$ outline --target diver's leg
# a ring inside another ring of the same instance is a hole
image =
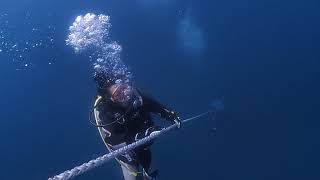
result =
[[[145,148],[140,150],[137,152],[138,160],[138,161],[142,167],[146,170],[150,170],[149,169],[151,165],[151,159],[152,161],[151,156],[152,158],[151,153],[151,151],[149,147],[145,147]]]
[[[156,177],[158,175],[158,171],[153,169],[151,166],[152,159],[150,147],[153,143],[153,140],[144,145],[135,149],[134,152],[135,156],[136,154],[137,161],[141,166],[143,169],[143,178],[147,180],[155,179],[155,175]],[[144,138],[145,137],[149,136],[151,134],[156,131],[160,131],[161,129],[161,127],[157,126],[153,126],[149,127],[144,131],[136,134],[134,138],[134,141],[137,141]]]
[[[120,164],[123,174],[125,180],[138,180],[138,176],[140,175],[139,170],[139,165],[137,160],[137,156],[135,152],[133,151],[129,151],[125,153],[120,155],[116,158],[117,162]],[[109,151],[113,152],[112,151],[123,147],[127,145],[127,143],[120,143],[122,144],[114,145],[113,146],[109,144],[108,147]]]
[[[150,149],[150,147],[145,147],[145,148],[137,150],[137,155],[139,164],[142,166],[143,170],[143,175],[144,179],[148,180],[152,180],[156,178],[158,175],[158,170],[155,170],[153,166],[152,159],[152,153]]]
[[[131,165],[127,164],[121,164],[122,172],[123,172],[124,180],[138,180],[138,174],[134,174],[132,171],[132,170],[136,172],[138,172],[138,166]]]

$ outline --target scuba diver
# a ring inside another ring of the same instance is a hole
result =
[[[139,91],[129,83],[121,81],[120,79],[109,73],[96,71],[94,77],[95,82],[97,83],[98,95],[93,108],[94,115],[96,123],[94,123],[98,128],[102,138],[109,151],[113,151],[127,145],[132,143],[149,135],[156,131],[161,131],[160,127],[154,124],[151,117],[151,113],[157,114],[162,118],[172,123],[176,123],[178,128],[182,127],[180,119],[173,110],[168,109],[149,96]],[[153,142],[151,142],[144,145],[119,156],[116,159],[121,166],[123,174],[125,180],[137,180],[141,178],[145,180],[154,180],[158,174],[158,170],[152,169],[151,165],[152,163],[150,146],[151,146]]]

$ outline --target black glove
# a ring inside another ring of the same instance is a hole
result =
[[[181,123],[180,119],[176,114],[174,111],[168,111],[168,114],[166,119],[167,119],[176,124],[177,124],[177,127],[178,129],[181,128]]]
[[[182,122],[181,121],[179,117],[178,117],[173,121],[177,124],[177,128],[180,129],[181,127]]]

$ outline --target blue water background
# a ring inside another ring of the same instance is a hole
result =
[[[320,159],[319,123],[320,77],[320,5],[318,1],[278,0],[259,1],[247,0],[203,1],[172,1],[162,0],[138,1],[94,0],[88,1],[8,0],[0,2],[0,12],[7,13],[9,18],[13,36],[17,38],[25,38],[30,29],[21,23],[28,13],[32,23],[44,29],[50,25],[55,27],[54,38],[54,47],[50,49],[45,48],[29,53],[26,62],[33,65],[22,70],[15,70],[24,65],[12,61],[9,55],[0,55],[0,116],[1,120],[0,133],[0,169],[0,180],[21,179],[44,179],[106,153],[106,150],[95,128],[88,123],[88,116],[95,97],[95,86],[92,80],[92,63],[84,56],[74,54],[72,49],[64,44],[69,28],[76,16],[89,12],[111,15],[111,38],[123,46],[122,60],[132,69],[135,84],[153,95],[164,104],[174,109],[184,118],[209,109],[213,101],[223,102],[223,110],[218,113],[214,121],[209,118],[200,119],[184,126],[181,130],[170,133],[159,139],[154,146],[154,157],[161,174],[160,179],[169,179],[266,180],[319,179]],[[121,172],[116,162],[112,161],[78,178],[79,179],[121,179]],[[197,33],[179,34],[179,25],[185,17],[191,17]],[[182,46],[180,38],[188,42]]]

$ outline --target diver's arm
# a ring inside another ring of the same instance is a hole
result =
[[[156,113],[160,115],[160,117],[165,119],[173,123],[177,123],[180,128],[181,123],[179,119],[179,118],[174,111],[168,108],[167,108],[161,104],[153,98],[150,96],[146,95],[142,95],[144,106],[149,112]]]
[[[160,115],[160,117],[170,120],[166,117],[169,117],[172,111],[161,104],[153,98],[151,96],[147,95],[142,95],[142,96],[144,107],[148,112],[156,113]]]

